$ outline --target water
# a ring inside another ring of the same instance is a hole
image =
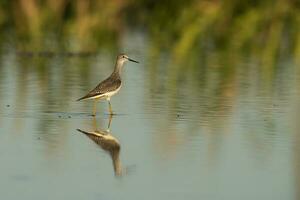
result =
[[[180,73],[177,80],[169,70],[170,56],[163,54],[159,59],[146,56],[149,43],[142,33],[123,37],[120,48],[134,59],[139,60],[141,64],[127,63],[123,72],[124,85],[119,94],[112,98],[113,109],[117,114],[111,119],[110,136],[118,141],[121,150],[118,155],[111,154],[76,129],[92,132],[97,130],[101,133],[108,129],[109,120],[107,101],[99,102],[97,118],[91,117],[93,102],[89,101],[78,102],[74,101],[82,96],[110,73],[112,69],[116,53],[105,50],[84,54],[68,53],[61,49],[53,52],[43,52],[34,49],[31,53],[18,52],[17,47],[8,42],[3,45],[0,61],[0,191],[2,199],[171,199],[266,199],[299,199],[299,140],[297,123],[299,92],[299,78],[297,67],[289,58],[285,58],[269,79],[262,75],[261,65],[245,57],[228,72],[222,71],[222,66],[213,63],[203,71]],[[113,159],[118,159],[119,172],[114,169]]]

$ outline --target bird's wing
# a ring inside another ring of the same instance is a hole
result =
[[[119,79],[116,80],[109,77],[100,83],[92,90],[86,95],[78,100],[78,101],[84,99],[90,98],[96,96],[109,92],[113,91],[117,89],[121,86],[121,80]]]

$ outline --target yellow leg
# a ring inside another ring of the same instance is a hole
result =
[[[109,99],[108,101],[109,105],[109,109],[110,115],[113,115],[112,107]]]

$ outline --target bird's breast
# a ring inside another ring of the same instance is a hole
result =
[[[120,88],[121,90],[121,84],[120,87],[113,91],[108,92],[104,95],[109,98],[110,97],[114,95],[119,92]]]

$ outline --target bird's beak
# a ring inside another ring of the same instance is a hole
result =
[[[129,58],[127,59],[132,62],[139,63],[139,62]]]

